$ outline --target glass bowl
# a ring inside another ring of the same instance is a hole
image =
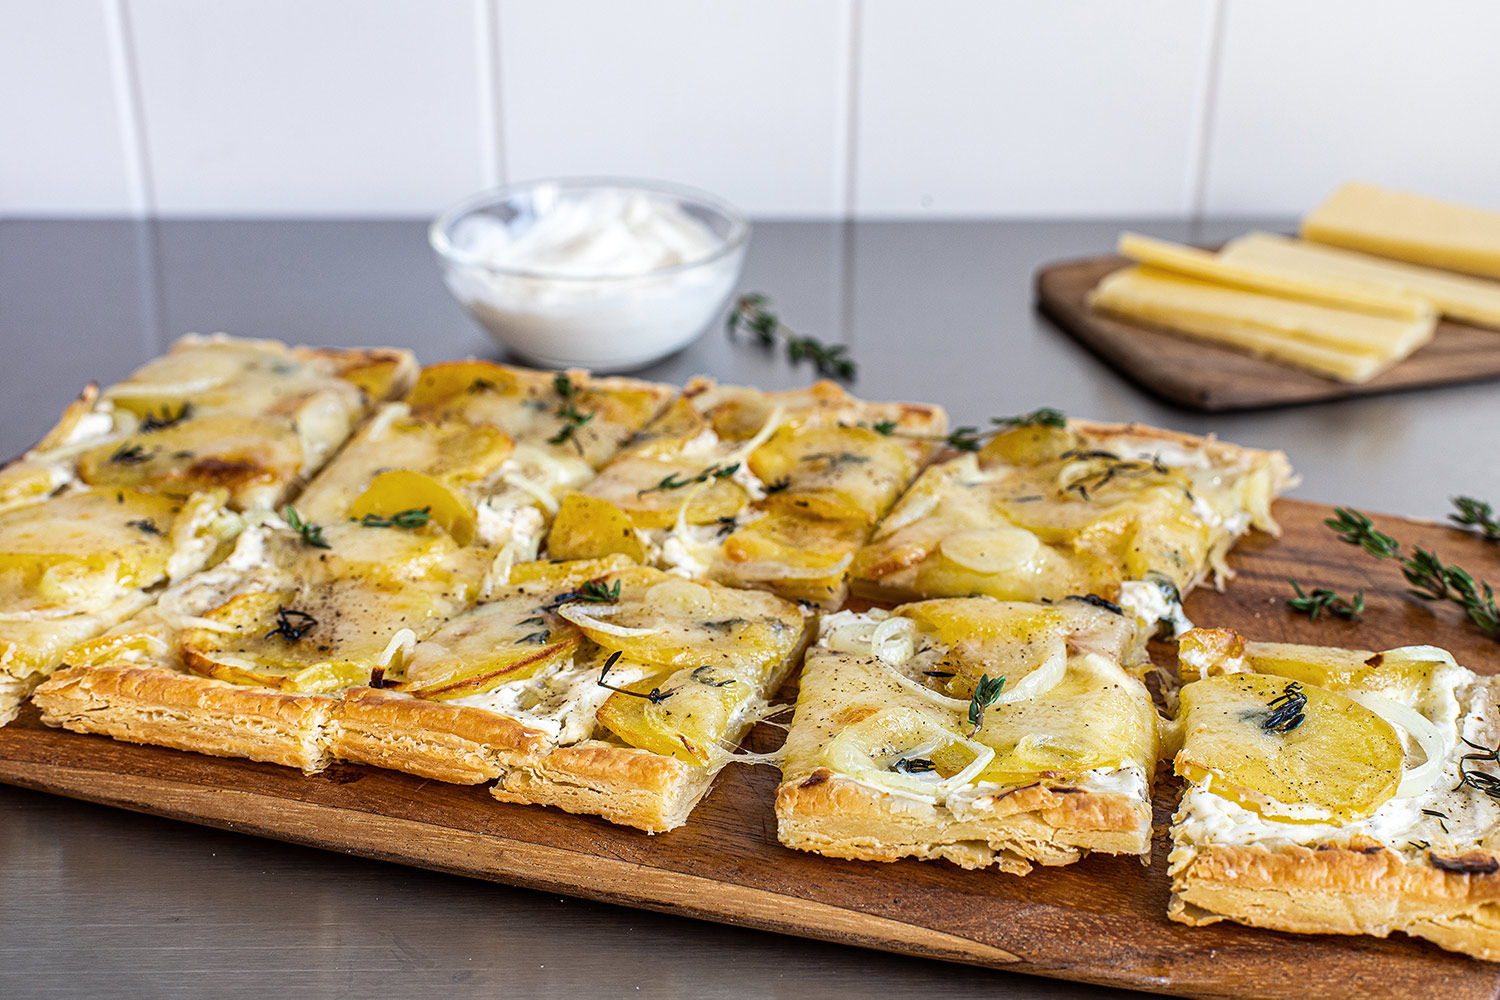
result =
[[[475,195],[444,211],[430,226],[429,239],[450,292],[502,346],[542,366],[617,371],[642,367],[685,347],[703,333],[734,292],[742,269],[751,225],[737,209],[711,194],[663,182],[610,178],[567,178],[527,181]]]

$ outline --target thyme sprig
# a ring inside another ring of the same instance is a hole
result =
[[[421,527],[429,523],[431,519],[430,507],[412,508],[400,511],[388,517],[371,513],[363,515],[357,522],[364,527],[396,527],[410,530]]]
[[[1484,539],[1491,542],[1500,542],[1500,519],[1496,515],[1490,503],[1466,496],[1457,496],[1450,499],[1458,512],[1449,516],[1450,520],[1461,526],[1471,526],[1479,528]]]
[[[1061,411],[1050,407],[1043,407],[1025,414],[990,418],[991,427],[961,426],[944,435],[926,434],[901,430],[895,421],[885,420],[870,423],[860,422],[853,425],[873,430],[881,435],[940,442],[959,451],[976,452],[991,438],[1006,431],[1024,426],[1066,427],[1066,417]]]
[[[976,687],[969,706],[968,719],[972,728],[969,734],[970,739],[976,735],[982,726],[984,711],[998,700],[1002,692],[1006,679],[1003,675],[992,678],[983,673]]]
[[[1271,710],[1260,727],[1266,732],[1287,733],[1301,725],[1304,720],[1307,697],[1299,683],[1294,681],[1288,683],[1281,694],[1271,700],[1267,705]]]
[[[156,453],[156,449],[148,450],[138,443],[127,442],[121,444],[109,457],[108,462],[113,464],[132,465],[142,464],[150,460]]]
[[[1086,474],[1068,483],[1063,489],[1063,493],[1076,492],[1082,500],[1088,500],[1116,478],[1141,478],[1152,474],[1163,475],[1170,474],[1171,470],[1157,455],[1149,459],[1124,459],[1108,451],[1069,451],[1060,456],[1065,459],[1101,460],[1106,463],[1103,468]]]
[[[846,345],[827,345],[813,337],[799,334],[782,323],[778,316],[769,310],[770,298],[763,293],[755,292],[739,296],[727,317],[726,330],[731,340],[742,330],[748,332],[759,346],[772,347],[779,340],[784,344],[787,358],[794,364],[808,359],[820,375],[841,380],[854,380],[857,372],[857,363],[848,356]]]
[[[279,636],[289,641],[296,641],[319,623],[311,614],[279,605],[276,614],[276,626],[266,633],[266,638]]]
[[[566,603],[577,601],[592,603],[612,603],[618,600],[622,584],[617,579],[612,586],[607,586],[601,578],[585,581],[577,590],[559,595],[545,606],[543,610],[552,611]]]
[[[679,489],[690,485],[708,482],[711,479],[715,480],[724,479],[734,475],[740,468],[740,463],[736,462],[726,466],[716,463],[706,468],[695,475],[687,478],[682,478],[675,472],[663,478],[655,485],[637,491],[637,497],[653,492]]]
[[[936,771],[936,764],[930,759],[919,757],[911,757],[897,760],[892,766],[891,770],[898,773],[913,774]]]
[[[1452,791],[1457,791],[1466,786],[1475,788],[1494,799],[1500,802],[1500,776],[1471,769],[1470,762],[1500,764],[1500,747],[1488,748],[1470,741],[1466,738],[1460,737],[1461,741],[1476,752],[1460,756],[1458,764],[1459,781]]]
[[[192,412],[192,406],[190,402],[184,401],[177,410],[173,411],[170,405],[164,404],[159,417],[154,411],[148,411],[140,423],[139,430],[143,433],[151,433],[171,427],[189,418]]]
[[[606,683],[607,675],[622,655],[622,651],[616,651],[610,654],[602,667],[601,673],[595,684],[611,691],[633,697],[643,698],[653,704],[657,704],[665,700],[675,693],[675,689],[662,692],[659,687],[653,687],[650,692],[644,693],[630,690]]]
[[[1286,601],[1287,607],[1294,611],[1307,614],[1310,620],[1316,621],[1320,614],[1325,612],[1349,621],[1360,621],[1364,606],[1364,592],[1362,588],[1352,599],[1341,598],[1334,590],[1327,588],[1315,588],[1311,594],[1304,593],[1297,580],[1289,576],[1288,581],[1294,590],[1297,596]]]
[[[563,425],[556,434],[547,439],[550,444],[559,445],[571,440],[581,455],[583,451],[581,442],[577,438],[577,432],[594,418],[594,412],[580,410],[577,406],[577,399],[581,392],[566,373],[558,373],[554,376],[553,387],[561,399],[554,415],[562,421]]]
[[[1466,571],[1455,565],[1444,564],[1436,554],[1416,546],[1409,557],[1401,555],[1401,545],[1395,538],[1377,530],[1367,516],[1351,508],[1336,508],[1334,517],[1324,521],[1344,542],[1359,546],[1378,559],[1399,558],[1404,578],[1412,585],[1408,592],[1425,600],[1450,600],[1460,605],[1474,624],[1487,634],[1500,637],[1500,608],[1496,604],[1492,585],[1483,581],[1477,581]]]
[[[300,535],[307,546],[322,549],[331,549],[331,545],[324,539],[322,527],[314,523],[304,520],[296,509],[288,504],[284,509],[284,516],[289,528]]]

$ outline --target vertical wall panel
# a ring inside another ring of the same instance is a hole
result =
[[[511,179],[553,175],[602,174],[653,177],[704,187],[761,216],[835,215],[842,211],[842,145],[846,135],[840,36],[847,26],[847,5],[829,0],[670,0],[641,4],[602,0],[505,0],[499,18],[505,158]]]
[[[1500,209],[1500,62],[1494,50],[1500,35],[1500,5],[1480,0],[1327,0],[1314,4],[1288,0],[1229,0],[1217,104],[1213,116],[1205,208],[1206,214],[1302,214],[1347,178],[1358,178]]]
[[[164,214],[296,214],[311,215],[429,213],[484,184],[474,0],[325,0],[312,4],[286,0],[131,0],[130,11],[142,93],[144,129],[158,208]]]
[[[134,210],[115,96],[103,3],[80,0],[8,0],[0,6],[0,214],[30,215],[53,214],[126,214]]]
[[[1211,5],[1199,0],[1058,0],[1052,4],[947,0],[917,4],[896,0],[866,0],[863,6],[856,139],[856,208],[859,215],[1184,215],[1190,208],[1198,94],[1204,85]]]

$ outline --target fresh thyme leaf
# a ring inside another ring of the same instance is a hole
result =
[[[284,516],[289,527],[302,537],[304,544],[315,548],[330,549],[331,545],[323,538],[323,528],[317,524],[305,521],[292,505],[287,505],[284,509]]]
[[[581,455],[584,450],[576,435],[579,429],[594,419],[595,413],[578,409],[575,401],[581,392],[566,373],[558,373],[554,376],[553,387],[561,399],[554,415],[564,422],[558,433],[547,439],[550,444],[559,445],[571,440]]]
[[[147,534],[160,536],[164,534],[162,530],[152,518],[143,518],[141,519],[126,521],[127,526],[135,528]]]
[[[982,444],[979,428],[971,426],[962,426],[949,433],[944,440],[947,445],[960,451],[975,452],[979,450]]]
[[[681,478],[678,473],[672,473],[660,480],[656,485],[636,491],[638,497],[653,492],[675,490],[694,484],[707,482],[711,479],[717,480],[731,477],[740,469],[740,463],[736,462],[726,466],[712,465],[689,478]]]
[[[495,383],[491,380],[481,377],[475,377],[465,391],[468,394],[478,394],[489,390],[495,388]]]
[[[515,641],[513,644],[544,644],[550,639],[550,630],[544,629],[539,631],[533,632]]]
[[[191,415],[192,407],[190,402],[184,401],[174,413],[170,405],[163,405],[160,417],[154,412],[148,412],[141,422],[139,429],[142,433],[149,433],[165,429],[185,420]]]
[[[654,686],[649,693],[634,692],[605,682],[609,672],[622,655],[621,651],[612,652],[602,667],[600,675],[596,682],[597,685],[617,693],[633,697],[644,698],[653,704],[657,704],[669,698],[676,690],[671,690],[664,692]]]
[[[298,640],[318,623],[317,619],[307,613],[279,605],[276,614],[276,626],[266,634],[266,638],[279,636],[290,642]]]
[[[968,720],[973,728],[969,734],[971,738],[976,735],[981,727],[985,710],[996,702],[1002,693],[1006,678],[1002,676],[991,678],[986,674],[982,674],[973,694],[968,711]]]
[[[737,518],[733,515],[725,515],[717,518],[714,522],[717,528],[716,537],[724,538],[734,532],[738,525]]]
[[[1488,748],[1470,741],[1466,738],[1460,737],[1461,741],[1476,752],[1460,756],[1458,765],[1460,780],[1452,791],[1457,791],[1466,786],[1475,788],[1494,799],[1500,802],[1500,777],[1484,772],[1471,769],[1471,762],[1500,764],[1500,747]]]
[[[406,509],[388,517],[377,515],[372,513],[364,515],[358,522],[362,527],[394,527],[406,529],[413,529],[421,527],[429,523],[430,519],[430,507]]]
[[[1447,814],[1437,810],[1423,808],[1421,813],[1438,819],[1440,827],[1445,834],[1450,833],[1444,821],[1449,818]]]
[[[766,484],[764,488],[766,494],[770,495],[781,492],[789,488],[791,484],[789,477],[781,477],[771,482]]]
[[[132,465],[141,464],[149,460],[156,454],[155,450],[149,451],[139,444],[127,442],[120,445],[111,455],[107,462],[115,464]]]
[[[891,770],[898,773],[915,774],[936,771],[936,765],[932,760],[919,757],[912,757],[898,760],[892,765]]]
[[[713,672],[713,667],[706,665],[695,668],[690,676],[695,682],[712,687],[726,687],[734,683],[734,678],[723,679]]]
[[[1486,633],[1500,637],[1500,608],[1496,605],[1492,585],[1483,581],[1477,581],[1466,571],[1456,565],[1444,564],[1436,554],[1415,546],[1411,556],[1401,556],[1401,544],[1392,537],[1376,530],[1368,517],[1350,508],[1336,508],[1335,517],[1324,521],[1343,541],[1360,546],[1377,558],[1399,558],[1404,578],[1411,584],[1410,593],[1426,600],[1451,600],[1460,605],[1473,623]]]
[[[827,452],[810,453],[801,457],[800,461],[804,462],[823,461],[831,468],[848,464],[864,464],[871,461],[870,457],[847,451],[837,453]]]
[[[618,579],[610,586],[605,585],[602,578],[586,581],[576,590],[559,595],[545,606],[545,610],[552,611],[563,604],[575,601],[594,603],[611,603],[619,599],[621,583]]]
[[[1394,538],[1375,529],[1367,516],[1353,508],[1335,508],[1335,516],[1324,521],[1345,543],[1361,546],[1367,553],[1382,559],[1397,555],[1401,546]]]
[[[732,340],[740,330],[748,331],[760,346],[773,347],[778,339],[782,341],[789,361],[795,364],[804,360],[811,361],[818,373],[826,377],[848,380],[854,379],[857,372],[856,362],[847,356],[847,347],[843,345],[826,345],[815,338],[799,334],[784,325],[776,315],[769,311],[770,298],[759,292],[742,295],[737,299],[727,318],[726,331]]]
[[[1364,606],[1364,592],[1362,588],[1351,601],[1341,598],[1336,591],[1326,588],[1315,588],[1311,595],[1305,594],[1296,580],[1289,577],[1288,581],[1296,593],[1297,597],[1286,600],[1287,607],[1294,611],[1307,614],[1310,620],[1316,621],[1320,614],[1326,612],[1349,621],[1360,621]]]
[[[1485,540],[1492,542],[1500,542],[1500,519],[1496,515],[1490,503],[1465,496],[1451,497],[1452,504],[1457,508],[1458,513],[1449,515],[1450,520],[1461,526],[1474,526],[1480,529]]]
[[[1267,705],[1271,710],[1260,727],[1266,732],[1287,733],[1301,725],[1304,720],[1307,697],[1298,682],[1289,682],[1281,694],[1271,700]]]
[[[896,421],[892,420],[880,420],[869,425],[870,429],[884,436],[889,436],[894,433],[898,425]]]
[[[1066,416],[1062,411],[1048,407],[1043,407],[1026,414],[991,419],[992,423],[1003,428],[1010,428],[1035,425],[1060,428],[1066,426]]]

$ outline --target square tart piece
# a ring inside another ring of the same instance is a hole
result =
[[[732,586],[758,588],[833,609],[847,597],[846,575],[853,556],[875,525],[931,457],[947,425],[942,409],[920,404],[863,402],[827,380],[801,390],[770,392],[694,379],[671,406],[631,442],[589,485],[564,497],[548,539],[548,551],[555,558],[589,558],[616,553],[687,576],[712,579]]]
[[[1072,594],[1093,594],[1126,607],[1146,622],[1180,618],[1180,598],[1212,572],[1226,577],[1225,555],[1250,527],[1276,533],[1270,510],[1272,499],[1294,481],[1285,455],[1139,425],[1068,421],[1054,411],[1038,411],[1030,420],[995,434],[981,449],[928,466],[855,558],[850,579],[854,594],[882,602],[981,594],[1005,600],[1056,600]]]
[[[502,478],[527,502],[536,502],[551,516],[562,493],[592,479],[595,471],[607,462],[678,393],[674,386],[617,376],[594,376],[583,370],[543,371],[479,360],[461,360],[425,366],[406,399],[414,418],[493,424],[514,439],[516,450]]]
[[[302,521],[300,529],[269,518],[241,533],[232,554],[221,563],[166,590],[154,606],[96,639],[75,646],[61,657],[68,664],[32,695],[45,723],[78,731],[217,755],[245,757],[318,771],[331,762],[327,727],[345,688],[374,681],[398,666],[418,640],[474,602],[496,555],[480,546],[462,546],[432,520],[412,528],[345,521],[320,526]]]
[[[1229,629],[1189,631],[1180,642],[1182,748],[1175,769],[1188,784],[1172,826],[1170,918],[1196,926],[1224,920],[1290,932],[1386,935],[1396,930],[1487,961],[1500,960],[1500,772],[1495,760],[1500,731],[1496,678],[1474,674],[1437,646],[1413,646],[1379,652],[1247,641]]]
[[[333,731],[332,754],[347,759],[458,783],[493,781],[492,794],[501,801],[555,806],[656,833],[682,825],[794,665],[810,634],[810,616],[795,604],[768,594],[680,578],[615,555],[603,559],[515,566],[511,584],[421,641],[386,689],[359,688],[348,691]]]
[[[242,521],[223,506],[227,494],[222,490],[199,493],[185,499],[128,487],[105,489],[80,489],[0,513],[0,726],[11,720],[30,689],[59,666],[70,646],[100,635],[152,603],[162,591],[224,554]]]
[[[201,491],[227,489],[230,507],[248,512],[276,507],[316,473],[376,404],[406,390],[416,369],[410,353],[396,350],[289,347],[276,341],[193,335],[179,339],[168,354],[150,361],[125,380],[100,393],[91,385],[38,446],[0,472],[0,509],[43,499],[61,487],[136,488],[184,498]]]
[[[1116,611],[1076,598],[1045,605],[980,597],[917,602],[888,611],[840,612],[823,618],[818,641],[806,656],[795,712],[783,751],[783,779],[774,801],[780,841],[788,847],[843,858],[878,861],[942,858],[966,868],[994,867],[1022,875],[1035,864],[1063,866],[1093,851],[1150,856],[1151,787],[1158,751],[1158,718],[1149,694],[1126,661],[1138,644],[1136,622]]]

